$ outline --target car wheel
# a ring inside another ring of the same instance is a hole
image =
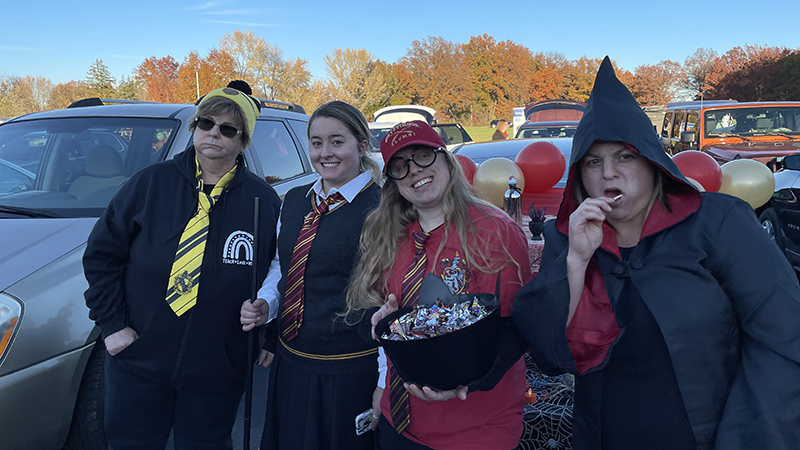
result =
[[[63,450],[107,450],[107,443],[104,431],[104,364],[106,351],[101,339],[97,341],[88,361],[80,385],[69,433]]]
[[[784,244],[783,233],[779,219],[774,209],[775,208],[769,208],[763,211],[759,217],[760,222],[765,231],[776,244],[777,244],[782,252],[784,249]]]

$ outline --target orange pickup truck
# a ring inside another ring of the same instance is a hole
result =
[[[800,102],[690,102],[669,106],[666,110],[660,134],[665,151],[672,154],[685,150],[699,150],[707,153],[721,164],[736,159],[743,158],[754,159],[764,163],[777,156],[783,156],[800,152]]]

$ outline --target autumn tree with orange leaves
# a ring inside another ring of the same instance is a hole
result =
[[[487,34],[471,37],[467,43],[452,42],[436,36],[412,42],[405,55],[396,62],[379,61],[367,49],[337,49],[325,58],[332,70],[327,78],[314,78],[309,71],[307,60],[299,57],[285,58],[281,49],[268,43],[252,31],[238,31],[222,36],[218,45],[203,57],[196,51],[190,52],[180,64],[171,56],[147,58],[128,75],[113,77],[101,59],[96,59],[83,79],[55,85],[44,77],[0,75],[0,116],[10,117],[44,109],[64,108],[80,98],[93,97],[193,103],[198,97],[237,78],[248,82],[257,96],[298,103],[310,113],[323,103],[338,97],[354,103],[368,116],[383,106],[413,103],[433,107],[441,120],[456,120],[471,124],[484,124],[495,118],[510,118],[513,109],[538,100],[565,98],[585,101],[589,96],[601,58],[581,57],[571,61],[558,52],[532,53],[531,49],[509,40],[499,41]],[[640,104],[646,105],[693,99],[780,100],[800,100],[800,49],[746,45],[732,48],[720,57],[713,49],[699,48],[681,64],[670,61],[641,65],[632,72],[616,66],[617,76],[631,91]]]
[[[174,91],[176,102],[194,103],[199,97],[216,88],[226,86],[233,76],[234,59],[225,52],[213,48],[206,58],[200,58],[196,51],[191,52],[180,65],[176,73],[176,82]]]
[[[586,102],[593,86],[595,76],[599,67],[602,62],[602,58],[589,58],[584,56],[566,65],[563,70],[562,94],[564,98],[577,100]]]
[[[74,102],[88,96],[87,87],[82,83],[75,81],[71,81],[66,83],[61,83],[55,86],[50,96],[48,107],[54,109],[60,109],[65,108]]]
[[[177,101],[175,91],[177,78],[177,72],[179,65],[170,55],[162,58],[149,57],[134,70],[135,78],[141,85],[144,92],[144,100],[168,103],[174,103]]]
[[[530,97],[531,101],[537,101],[549,99],[556,99],[562,97],[562,85],[564,82],[564,78],[563,74],[553,68],[548,67],[544,67],[534,72],[531,76],[531,88]]]
[[[479,122],[487,122],[495,117],[511,118],[513,107],[526,104],[530,99],[531,75],[535,67],[535,61],[529,49],[511,41],[496,42],[494,38],[485,34],[472,37],[468,43],[463,45],[462,49],[469,72],[469,79],[475,92],[478,111],[472,110],[473,121],[476,115]]]
[[[446,120],[460,120],[468,116],[470,106],[475,102],[475,92],[469,80],[469,74],[462,49],[460,45],[439,37],[430,37],[421,41],[413,41],[405,56],[398,61],[399,68],[397,75],[404,87],[403,95],[412,103],[432,107]]]
[[[686,78],[682,67],[679,63],[668,60],[664,60],[654,65],[642,65],[637,67],[634,72],[632,82],[628,85],[629,89],[640,105],[645,106],[662,104],[675,101],[677,96],[678,90],[682,88],[684,78]]]
[[[797,81],[785,80],[785,63],[794,52],[784,47],[765,47],[754,45],[747,45],[743,47],[734,47],[716,60],[712,69],[706,77],[707,99],[732,99],[743,101],[781,100],[793,86],[797,87]]]
[[[531,78],[529,98],[531,102],[552,99],[565,98],[564,92],[565,82],[564,75],[570,63],[562,54],[555,52],[540,53],[534,54],[535,67]]]
[[[718,54],[712,48],[698,48],[694,53],[686,58],[683,67],[685,75],[683,83],[683,89],[687,96],[695,100],[699,100],[705,96],[706,82],[706,78],[713,68],[715,63],[718,58]]]
[[[394,63],[389,63],[379,60],[374,60],[370,66],[370,70],[381,75],[384,82],[382,91],[375,97],[370,102],[362,111],[368,119],[379,109],[391,105],[400,105],[406,103],[406,99],[402,95],[403,88],[408,88],[400,82],[397,75],[398,65]]]

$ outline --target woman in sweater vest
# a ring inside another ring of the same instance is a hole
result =
[[[335,450],[372,449],[373,433],[357,435],[354,429],[354,418],[371,407],[378,372],[376,344],[361,336],[357,324],[346,323],[341,316],[345,309],[345,296],[351,272],[356,262],[359,238],[365,216],[378,205],[381,190],[378,184],[380,169],[368,152],[370,135],[366,121],[360,111],[346,103],[335,100],[318,108],[310,119],[308,132],[311,162],[321,177],[316,183],[291,189],[285,196],[279,223],[278,253],[256,301],[243,307],[241,321],[246,330],[270,320],[267,342],[259,360],[263,366],[271,368],[266,422],[261,448],[288,450],[330,449]]]

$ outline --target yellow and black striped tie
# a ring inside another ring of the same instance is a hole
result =
[[[177,316],[181,316],[196,304],[199,287],[199,280],[209,225],[209,215],[213,206],[220,196],[223,190],[234,176],[237,169],[237,165],[224,175],[214,187],[210,195],[205,193],[203,189],[202,171],[195,157],[199,198],[197,211],[187,224],[181,236],[170,275],[169,283],[166,294],[166,301]]]

